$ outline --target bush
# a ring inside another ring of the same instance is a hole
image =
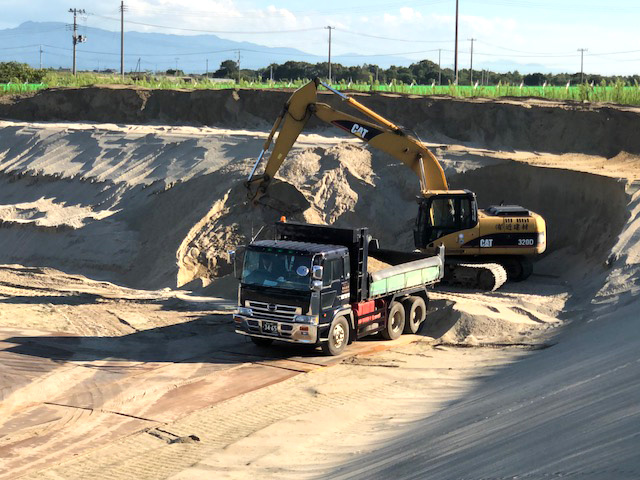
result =
[[[13,62],[0,62],[0,83],[41,83],[45,73],[44,71],[31,68],[29,65],[23,63]]]

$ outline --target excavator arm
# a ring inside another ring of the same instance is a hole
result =
[[[246,185],[250,192],[249,196],[255,203],[266,193],[269,183],[273,178],[309,119],[314,115],[325,122],[348,132],[374,147],[387,153],[401,161],[417,175],[422,191],[433,190],[447,190],[448,186],[441,166],[432,152],[413,136],[355,100],[333,89],[316,79],[294,92],[285,105],[281,113],[277,119],[249,176]],[[345,101],[374,121],[363,120],[335,109],[324,103],[317,103],[317,89],[320,84],[339,96]],[[256,175],[256,170],[269,148],[278,129],[280,130],[262,175]]]

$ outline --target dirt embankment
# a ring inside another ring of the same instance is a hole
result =
[[[640,138],[637,134],[640,124],[640,109],[620,106],[548,101],[537,99],[458,99],[442,96],[424,96],[375,93],[353,93],[359,101],[397,123],[418,132],[427,141],[454,141],[496,149],[512,148],[516,150],[587,153],[611,157],[622,151],[640,154]],[[87,87],[74,89],[52,89],[26,96],[0,98],[0,118],[31,121],[81,121],[115,123],[197,124],[230,128],[263,128],[273,122],[291,92],[256,90],[180,90],[151,90],[139,88]],[[341,101],[332,94],[322,93],[319,100],[339,107]],[[312,129],[321,126],[320,122],[312,120],[308,126]]]

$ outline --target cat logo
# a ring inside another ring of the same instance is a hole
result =
[[[484,248],[493,246],[493,239],[481,239],[480,242],[480,247]]]
[[[365,138],[367,133],[368,133],[368,129],[365,128],[361,126],[356,123],[354,123],[351,129],[351,133],[355,135],[364,139]]]

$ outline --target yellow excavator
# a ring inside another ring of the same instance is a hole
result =
[[[420,255],[434,255],[440,245],[444,245],[446,252],[445,282],[479,289],[496,290],[507,280],[520,281],[529,277],[533,270],[533,258],[546,250],[546,222],[540,215],[517,205],[492,206],[484,210],[478,209],[475,193],[467,190],[449,190],[443,169],[435,156],[426,146],[407,130],[396,125],[350,97],[315,79],[294,92],[277,118],[245,185],[249,190],[249,198],[257,204],[266,193],[270,183],[307,122],[314,115],[322,121],[346,131],[372,146],[400,160],[416,174],[420,183],[419,206],[414,228],[415,252],[408,252],[404,258],[387,258],[388,263],[401,262]],[[321,85],[372,120],[364,120],[335,109],[326,104],[317,102],[317,89]],[[279,133],[263,173],[255,174],[279,129]],[[377,255],[382,261],[385,255]]]

